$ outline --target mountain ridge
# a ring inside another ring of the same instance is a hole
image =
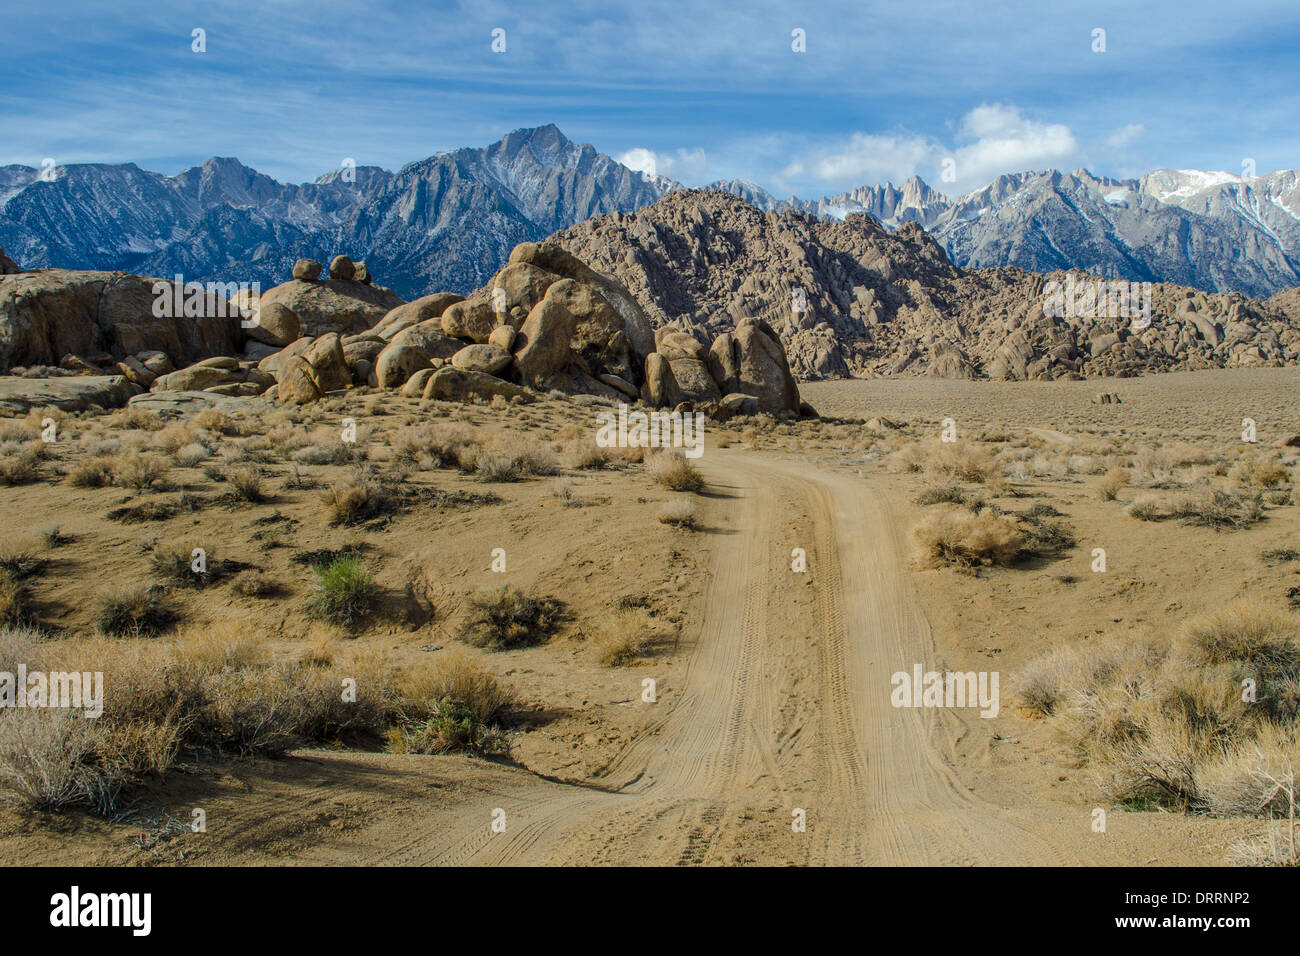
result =
[[[446,150],[391,171],[372,166],[348,166],[300,184],[283,184],[232,157],[215,157],[168,177],[133,164],[81,164],[44,171],[17,165],[0,167],[0,245],[27,268],[115,269],[209,281],[257,281],[269,289],[297,260],[346,251],[407,299],[436,290],[472,291],[492,275],[519,241],[534,241],[603,213],[633,211],[687,186],[632,169],[587,144],[576,144],[550,125],[513,130],[491,145]],[[1287,169],[1252,178],[1219,171],[1157,169],[1138,179],[1113,179],[1082,170],[1009,172],[962,196],[950,197],[913,175],[898,186],[885,182],[815,199],[778,199],[759,184],[733,178],[704,186],[738,196],[763,211],[798,211],[830,222],[865,212],[891,231],[913,223],[927,230],[959,268],[1014,266],[1039,273],[1072,268],[1135,281],[1165,281],[1205,290],[1263,297],[1300,285],[1300,174]]]

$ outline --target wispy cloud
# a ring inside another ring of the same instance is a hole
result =
[[[271,0],[159,5],[139,0],[60,0],[54,5],[13,5],[0,36],[0,162],[132,161],[169,173],[213,155],[233,155],[279,178],[302,181],[336,167],[343,156],[392,168],[443,149],[487,143],[513,128],[555,122],[570,136],[616,156],[640,149],[658,172],[695,183],[695,177],[749,179],[779,191],[839,190],[924,169],[936,179],[943,158],[952,158],[962,185],[1012,169],[1079,162],[1100,171],[1166,165],[1236,168],[1250,155],[1262,171],[1298,163],[1300,95],[1294,51],[1300,44],[1300,15],[1293,0],[1158,0],[1135,7],[1130,0],[1009,0],[995,5],[939,0],[890,5],[772,0],[685,5],[675,0],[576,0],[543,10],[498,0],[356,3],[339,0]],[[1091,52],[1091,30],[1107,29],[1107,53]],[[191,53],[191,30],[206,29],[207,53]],[[795,27],[807,35],[805,53],[790,48]],[[493,30],[504,30],[504,52],[493,52]]]

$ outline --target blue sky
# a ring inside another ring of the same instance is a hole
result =
[[[856,0],[852,2],[588,2],[345,3],[262,0],[256,3],[51,2],[7,7],[0,42],[0,163],[126,162],[171,174],[214,155],[231,156],[283,181],[306,181],[339,166],[344,158],[394,169],[443,149],[488,144],[511,129],[554,122],[572,139],[695,186],[721,177],[750,179],[781,195],[817,196],[915,174],[954,194],[982,185],[1003,171],[1084,166],[1102,175],[1133,176],[1160,167],[1221,169],[1236,173],[1252,158],[1258,173],[1300,166],[1300,5],[1294,0],[1139,2],[1135,0]],[[192,30],[206,32],[206,53],[192,52]],[[492,30],[505,30],[505,53],[492,52]],[[795,29],[805,31],[806,53],[791,50]],[[1094,52],[1096,29],[1105,30],[1105,52]],[[940,176],[944,159],[954,161],[951,183]]]

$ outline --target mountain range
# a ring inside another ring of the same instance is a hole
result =
[[[41,170],[26,166],[0,166],[0,244],[21,266],[120,270],[150,275],[182,274],[190,281],[259,281],[265,289],[285,279],[298,257],[326,259],[339,252],[366,262],[372,275],[408,299],[437,289],[466,293],[492,276],[518,242],[539,239],[602,214],[633,212],[684,186],[671,180],[636,171],[549,126],[514,131],[490,146],[442,152],[393,173],[373,166],[348,167],[301,185],[279,183],[232,158],[216,158],[170,177],[133,165],[81,164]],[[865,212],[891,231],[914,223],[932,236],[955,265],[964,268],[1015,266],[1037,273],[1076,268],[1111,278],[1170,283],[1260,297],[1300,284],[1300,183],[1296,172],[1284,169],[1259,178],[1188,170],[1158,170],[1134,181],[1052,171],[1005,174],[977,191],[952,199],[914,176],[904,183],[867,186],[815,200],[779,199],[758,185],[733,179],[709,184],[766,212],[798,211],[829,222]]]

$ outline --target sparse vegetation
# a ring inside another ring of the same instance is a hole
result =
[[[705,483],[703,475],[684,455],[671,451],[662,451],[646,458],[645,467],[648,473],[662,486],[673,491],[695,493],[703,489]]]
[[[166,589],[157,585],[138,583],[122,586],[102,594],[96,599],[94,619],[98,630],[108,636],[152,637],[164,631],[177,621],[178,615],[168,601]]]
[[[558,599],[536,596],[510,586],[505,586],[500,589],[480,592],[471,595],[468,600],[469,610],[458,631],[458,637],[470,644],[492,650],[502,650],[544,642],[555,632],[564,615],[564,606]]]
[[[312,615],[329,623],[344,627],[353,627],[371,612],[377,597],[377,588],[360,558],[335,558],[326,565],[313,565],[312,596],[308,607]]]
[[[913,533],[918,549],[918,561],[921,566],[929,568],[949,566],[965,569],[990,565],[1009,565],[1015,560],[1025,543],[1024,537],[1013,520],[987,511],[976,514],[951,506],[931,511]]]

